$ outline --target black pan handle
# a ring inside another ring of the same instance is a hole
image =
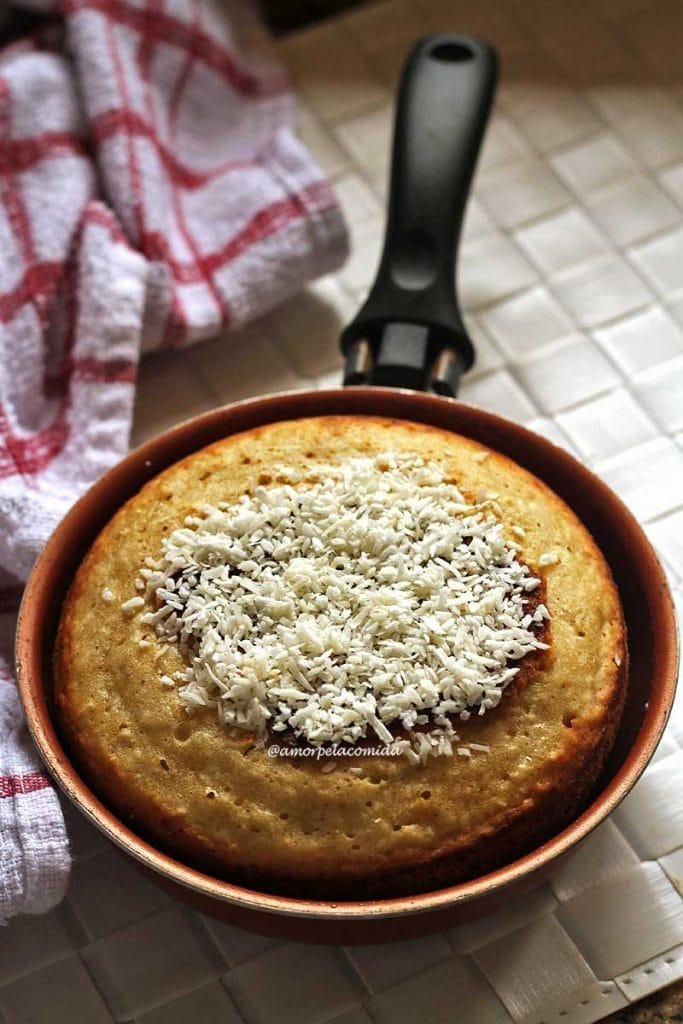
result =
[[[363,307],[342,334],[341,346],[346,358],[344,384],[372,384],[433,391],[455,396],[461,374],[474,362],[474,351],[458,309],[455,280],[456,253],[469,189],[495,91],[498,63],[495,51],[485,42],[465,36],[441,35],[422,39],[411,52],[401,77],[395,122],[389,207],[384,248],[377,276]]]

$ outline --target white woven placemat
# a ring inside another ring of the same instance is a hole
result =
[[[303,133],[335,181],[352,227],[353,253],[348,266],[242,336],[147,361],[140,381],[136,441],[216,404],[266,391],[339,382],[338,328],[354,313],[374,271],[383,227],[383,196],[388,162],[391,100],[398,68],[413,37],[447,29],[485,35],[502,51],[503,79],[468,215],[460,271],[461,293],[480,358],[463,389],[463,398],[525,423],[578,454],[628,502],[658,548],[680,598],[683,567],[683,24],[679,2],[632,0],[389,0],[287,38],[281,47],[303,101]],[[489,917],[421,941],[348,949],[271,942],[185,911],[145,881],[82,819],[68,813],[77,860],[66,903],[46,918],[17,920],[0,932],[0,1022],[66,1024],[137,1020],[138,1024],[504,1024],[588,1024],[683,975],[683,693],[656,758],[631,796],[551,883]]]

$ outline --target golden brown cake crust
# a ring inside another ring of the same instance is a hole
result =
[[[587,531],[562,501],[535,477],[495,451],[481,462],[482,444],[429,426],[373,417],[341,416],[286,421],[227,438],[181,461],[152,480],[113,517],[94,543],[78,571],[64,605],[54,660],[56,704],[59,724],[87,780],[134,828],[189,862],[253,887],[300,896],[341,899],[386,896],[435,888],[484,873],[539,845],[571,820],[590,793],[613,741],[627,688],[625,631],[619,599],[606,563]],[[403,758],[352,758],[348,766],[363,767],[363,775],[349,772],[345,763],[325,775],[317,762],[274,758],[219,725],[212,710],[201,710],[189,721],[175,692],[161,685],[160,676],[181,667],[179,651],[157,644],[149,627],[123,613],[120,605],[135,593],[133,582],[147,555],[158,556],[162,538],[202,504],[230,501],[272,479],[274,465],[306,466],[389,450],[408,451],[439,462],[468,495],[483,487],[498,493],[503,524],[524,527],[520,556],[543,579],[551,621],[551,650],[526,673],[525,683],[485,716],[456,725],[463,742],[489,745],[490,753],[475,752],[472,757],[434,758],[417,768]],[[558,558],[554,565],[539,567],[539,557],[548,551]],[[101,599],[104,587],[114,592],[111,604]]]

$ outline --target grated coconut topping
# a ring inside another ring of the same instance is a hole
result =
[[[180,700],[191,715],[197,707],[214,707],[221,724],[258,734],[286,732],[310,744],[355,743],[374,736],[396,747],[413,761],[424,763],[429,755],[470,756],[470,748],[460,747],[452,722],[496,707],[527,653],[548,647],[537,635],[549,615],[545,606],[527,607],[540,581],[517,557],[517,544],[505,540],[502,524],[493,515],[493,498],[480,493],[472,506],[438,465],[409,454],[387,454],[316,467],[306,475],[277,466],[278,482],[232,504],[207,505],[164,539],[160,559],[148,558],[139,576],[148,610],[141,616],[161,640],[178,644],[188,666],[161,682],[178,684]],[[125,612],[140,610],[141,596],[123,603]]]

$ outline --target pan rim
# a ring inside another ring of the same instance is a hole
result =
[[[129,453],[90,487],[58,525],[37,561],[25,589],[18,616],[16,648],[17,680],[29,730],[49,773],[77,808],[125,853],[174,884],[242,909],[322,922],[387,919],[418,915],[467,903],[503,890],[527,877],[575,847],[606,819],[633,787],[647,767],[664,730],[674,699],[678,658],[677,626],[671,595],[664,571],[640,524],[617,495],[576,458],[546,438],[513,421],[458,400],[401,389],[372,387],[293,390],[234,402],[176,424]],[[553,838],[510,864],[464,883],[417,895],[365,901],[330,901],[278,896],[215,878],[164,853],[128,827],[93,792],[75,768],[61,744],[47,706],[42,660],[47,645],[39,614],[49,601],[52,575],[69,541],[80,542],[81,557],[93,538],[126,498],[107,501],[108,491],[123,487],[132,493],[167,466],[223,436],[268,423],[314,415],[382,415],[431,424],[459,434],[458,425],[445,426],[443,421],[460,410],[529,443],[534,449],[587,480],[636,541],[652,576],[652,605],[664,634],[658,678],[635,741],[616,771],[586,810]],[[91,535],[85,540],[81,518],[89,521]],[[186,449],[188,438],[200,436],[200,442]],[[98,503],[109,509],[106,515],[97,514]],[[246,421],[228,428],[229,418]],[[225,432],[210,436],[225,421]],[[41,637],[35,645],[36,629]]]

